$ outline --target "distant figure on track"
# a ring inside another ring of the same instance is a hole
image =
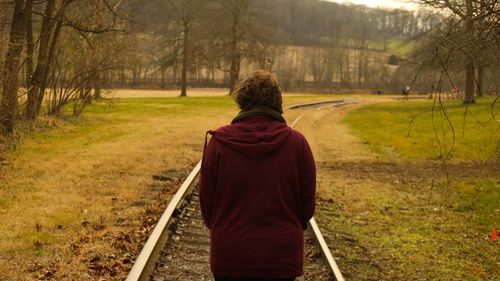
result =
[[[200,201],[203,218],[206,225],[210,230],[211,245],[210,260],[211,270],[216,281],[235,280],[293,280],[303,274],[304,241],[303,232],[315,209],[316,172],[314,159],[310,147],[302,134],[290,128],[283,117],[281,90],[278,81],[271,73],[259,71],[254,73],[239,84],[235,91],[235,100],[241,111],[229,125],[206,133],[213,135],[204,150],[199,185]]]
[[[404,96],[408,96],[410,92],[411,89],[410,86],[405,86],[402,90],[402,95]]]

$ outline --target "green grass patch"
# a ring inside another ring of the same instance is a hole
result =
[[[20,237],[21,240],[26,242],[28,244],[26,245],[31,245],[31,246],[29,250],[34,251],[35,254],[40,256],[43,255],[48,254],[46,247],[54,243],[56,239],[55,236],[49,233],[45,232],[41,231],[43,232],[34,232],[28,233]]]
[[[386,52],[402,57],[406,57],[410,55],[415,49],[416,45],[415,41],[403,38],[391,38],[387,39],[386,46]],[[384,51],[384,40],[370,40],[368,43],[368,48],[377,50]]]
[[[471,216],[472,220],[482,232],[486,233],[492,230],[493,227],[499,227],[500,205],[500,180],[482,180],[480,181],[469,181],[458,183],[458,190],[459,204],[455,207],[456,212],[473,214]]]
[[[105,99],[98,101],[87,107],[81,117],[72,117],[65,115],[58,118],[43,118],[35,124],[35,130],[31,129],[22,130],[21,141],[37,143],[37,152],[60,151],[80,147],[84,147],[91,144],[106,143],[128,135],[133,131],[137,131],[137,127],[142,121],[157,117],[159,122],[163,122],[170,117],[176,120],[183,117],[187,120],[192,117],[210,117],[216,114],[222,114],[231,110],[237,110],[231,97],[167,97],[165,98],[143,98],[121,99]],[[24,153],[23,147],[13,153],[19,155]]]
[[[413,159],[437,159],[448,156],[452,159],[463,160],[492,160],[500,158],[500,115],[500,110],[498,106],[492,110],[496,117],[492,117],[490,107],[494,99],[490,98],[481,98],[477,103],[466,108],[460,101],[445,101],[444,106],[444,113],[437,104],[433,110],[433,101],[393,102],[369,105],[348,113],[345,120],[351,127],[357,135],[369,143],[375,152],[388,157],[395,153],[401,156]]]
[[[148,98],[120,99],[105,100],[87,108],[84,115],[96,115],[105,114],[110,117],[117,115],[125,114],[130,117],[147,117],[159,115],[176,115],[180,114],[184,115],[195,114],[203,114],[207,111],[200,111],[200,109],[207,108],[230,108],[234,106],[233,98],[226,96],[228,97],[202,97]]]
[[[78,224],[81,223],[82,217],[81,213],[79,212],[68,208],[68,209],[59,212],[54,215],[50,220],[50,224],[51,226],[59,229],[65,227]]]
[[[387,45],[387,51],[391,53],[399,56],[406,57],[410,55],[415,50],[417,45],[416,45],[415,41],[413,41],[405,39],[390,39]]]

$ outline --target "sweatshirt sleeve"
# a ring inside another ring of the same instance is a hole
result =
[[[216,145],[215,140],[211,139],[208,144],[205,148],[203,154],[200,173],[199,182],[199,195],[201,211],[204,222],[207,227],[210,228],[210,220],[212,207],[214,200],[216,184],[216,173],[217,169],[216,156]]]
[[[301,183],[301,192],[302,220],[303,228],[306,229],[307,227],[307,223],[313,216],[315,209],[316,185],[316,168],[314,158],[310,147],[305,138],[304,137],[303,160],[303,167]]]

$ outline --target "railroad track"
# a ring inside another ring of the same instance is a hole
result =
[[[213,280],[209,267],[209,250],[210,246],[209,231],[204,225],[199,207],[199,201],[197,189],[197,178],[199,174],[201,165],[201,160],[191,172],[172,199],[145,244],[127,277],[127,281],[147,280],[160,281],[189,280]],[[317,281],[330,280],[345,281],[314,218],[308,222],[308,228],[304,234],[305,244],[304,275],[296,280],[300,281],[311,280]],[[347,100],[333,100],[302,104],[290,106],[284,109],[289,110],[301,108],[316,108],[335,107],[361,102],[355,98]],[[303,116],[302,114],[291,123],[292,128]]]

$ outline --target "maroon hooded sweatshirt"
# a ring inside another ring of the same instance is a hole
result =
[[[264,113],[243,118],[215,131],[208,131],[212,136],[204,151],[199,184],[201,210],[205,224],[210,229],[211,247],[210,269],[215,275],[242,278],[288,278],[303,275],[303,231],[314,212],[316,175],[314,159],[308,143],[303,135],[287,126],[283,119],[279,121]]]

